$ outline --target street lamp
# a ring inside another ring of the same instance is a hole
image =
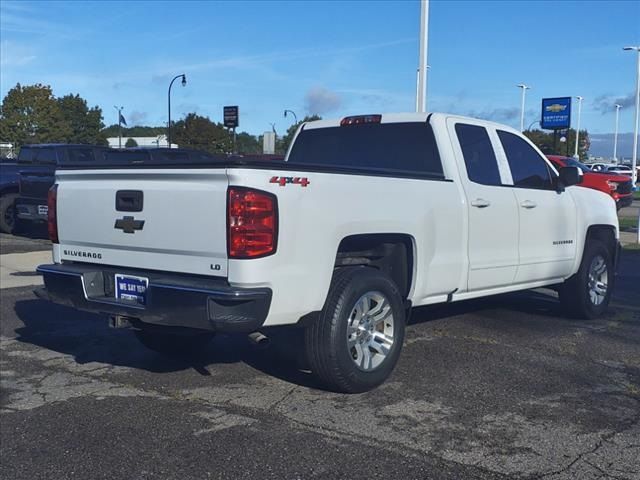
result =
[[[118,117],[119,137],[119,148],[122,148],[121,142],[122,134],[121,119],[123,118],[121,114],[121,110],[122,111],[124,107],[123,106],[117,107],[119,106],[114,106],[114,107],[118,112]]]
[[[291,113],[293,116],[295,120],[295,124],[297,124],[298,123],[297,116],[292,110],[285,109],[284,111],[284,115],[285,119],[287,117],[287,113]]]
[[[167,139],[168,147],[171,148],[171,89],[174,82],[176,80],[179,78],[183,78],[181,82],[183,87],[186,86],[186,78],[185,74],[181,74],[176,76],[171,80],[168,91],[168,132]]]
[[[617,146],[618,137],[619,115],[619,111],[621,107],[622,109],[622,105],[618,104],[615,104],[616,113],[615,114],[615,120],[614,141],[613,161],[616,165],[617,163]]]
[[[524,131],[524,118],[525,102],[525,98],[526,90],[532,88],[524,84],[518,84],[517,87],[522,89],[521,104],[521,111],[520,128],[520,132]]]
[[[578,117],[576,133],[575,142],[574,158],[578,159],[579,157],[578,151],[579,139],[579,134],[581,118],[581,110],[583,98],[582,96],[577,96],[575,97],[578,101]]]

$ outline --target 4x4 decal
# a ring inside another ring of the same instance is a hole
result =
[[[307,177],[286,177],[274,176],[270,178],[270,183],[274,183],[278,184],[283,187],[289,184],[293,184],[300,185],[303,187],[307,187],[310,183]]]

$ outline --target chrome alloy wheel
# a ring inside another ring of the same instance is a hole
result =
[[[588,290],[591,303],[596,306],[602,304],[606,296],[608,288],[608,273],[605,259],[601,255],[597,255],[593,259],[590,266],[588,274]]]
[[[361,296],[355,305],[348,319],[347,332],[347,345],[352,359],[358,368],[364,371],[371,371],[376,369],[385,361],[394,343],[394,318],[390,303],[383,293],[376,291],[370,291]]]

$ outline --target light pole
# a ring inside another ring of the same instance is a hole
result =
[[[417,103],[417,112],[426,112],[427,104],[427,84],[428,30],[429,4],[429,0],[421,0],[420,34],[419,55],[418,82]]]
[[[635,108],[634,127],[633,149],[632,154],[632,180],[635,187],[637,183],[637,155],[639,128],[640,106],[640,46],[628,46],[623,48],[624,51],[636,51],[637,55],[636,88]],[[639,230],[639,238],[640,236],[640,228]]]
[[[186,86],[186,78],[185,74],[181,74],[176,76],[171,80],[168,91],[168,131],[167,138],[168,148],[171,148],[172,143],[171,142],[171,89],[174,82],[176,80],[179,78],[183,78],[181,82],[183,87]]]
[[[521,109],[520,128],[520,132],[524,131],[524,122],[525,104],[525,100],[526,90],[532,88],[524,84],[518,84],[517,87],[522,89],[521,104]]]
[[[578,116],[576,133],[575,142],[574,158],[578,159],[579,157],[578,151],[579,139],[579,135],[581,119],[581,109],[583,98],[582,96],[577,96],[575,97],[578,101]]]
[[[619,115],[619,111],[621,107],[622,109],[622,105],[618,104],[614,104],[616,110],[615,115],[615,122],[614,139],[613,162],[613,163],[617,164],[617,145],[618,137]]]
[[[293,116],[295,120],[295,124],[297,124],[298,123],[297,116],[294,111],[286,109],[284,111],[284,115],[285,119],[287,117],[287,113],[291,113]]]
[[[417,69],[416,84],[416,112],[420,112],[420,77],[420,68]],[[431,68],[430,65],[426,65],[426,70],[428,70]],[[425,87],[426,89],[426,85],[425,83]]]
[[[122,118],[121,111],[122,111],[124,107],[123,106],[117,107],[119,106],[114,106],[114,107],[118,112],[118,119],[119,135],[118,140],[119,138],[119,148],[122,148],[121,142],[122,134],[121,120]]]

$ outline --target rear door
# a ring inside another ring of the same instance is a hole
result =
[[[453,142],[457,157],[463,160],[458,162],[466,196],[469,222],[468,241],[469,270],[468,279],[468,287],[469,291],[501,287],[512,283],[516,274],[518,262],[518,234],[519,230],[517,205],[511,189],[501,187],[504,181],[503,172],[504,168],[498,163],[489,131],[480,123],[475,124],[472,120],[461,122],[450,118],[448,126],[451,138],[458,140]]]
[[[218,276],[227,276],[226,217],[227,174],[225,168],[195,169],[165,169],[148,168],[144,169],[58,170],[58,224],[60,259],[134,268]]]
[[[558,193],[555,188],[555,173],[544,158],[524,139],[514,133],[501,130],[496,130],[510,169],[513,184],[511,189],[515,195],[520,218],[519,237],[519,266],[515,281],[519,283],[546,280],[565,276],[571,272],[576,252],[576,234],[577,230],[576,207],[572,196],[567,193]]]

